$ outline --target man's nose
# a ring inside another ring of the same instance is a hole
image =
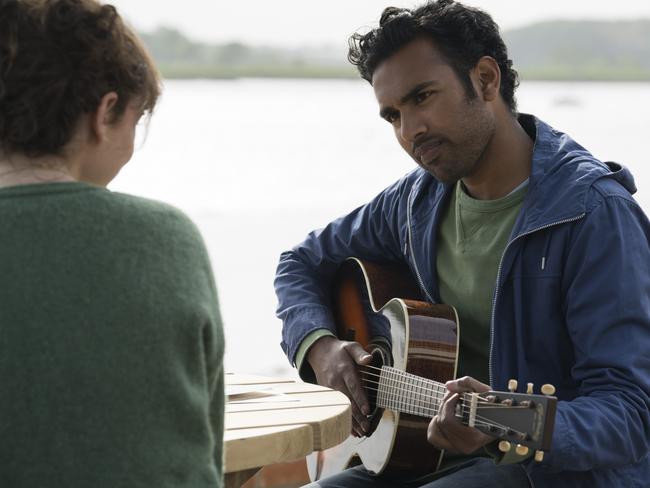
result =
[[[402,139],[408,142],[412,143],[419,137],[427,132],[427,127],[423,119],[415,114],[402,114],[400,131]]]

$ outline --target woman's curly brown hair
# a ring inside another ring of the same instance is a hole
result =
[[[130,102],[137,101],[145,112],[152,112],[160,92],[159,75],[150,57],[133,31],[125,25],[113,6],[101,4],[94,0],[0,0],[0,149],[3,154],[21,153],[31,157],[58,155],[71,138],[81,115],[95,112],[103,95],[112,91],[118,93],[118,100],[113,110],[114,121],[119,119]]]

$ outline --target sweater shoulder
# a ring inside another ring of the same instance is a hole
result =
[[[102,213],[98,218],[103,219],[107,222],[119,221],[119,227],[126,231],[130,229],[139,234],[146,233],[150,236],[158,236],[170,238],[177,238],[182,236],[186,239],[190,239],[202,241],[200,233],[196,225],[186,213],[180,209],[167,203],[147,198],[119,192],[105,192],[98,197],[103,201],[98,207],[104,207]]]
[[[102,195],[107,201],[109,205],[113,206],[115,211],[124,211],[132,214],[134,218],[140,217],[152,219],[159,219],[168,220],[177,224],[193,226],[191,219],[180,209],[170,204],[156,200],[125,193],[117,192],[107,192]]]

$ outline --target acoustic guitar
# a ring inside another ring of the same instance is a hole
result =
[[[456,377],[459,337],[459,323],[456,310],[449,305],[431,304],[422,300],[420,289],[412,278],[407,267],[377,264],[349,257],[340,268],[333,285],[332,304],[339,339],[358,342],[372,354],[372,364],[360,368],[360,375],[371,407],[369,435],[361,438],[351,436],[339,446],[307,456],[307,465],[310,478],[315,481],[361,463],[372,473],[407,474],[411,477],[436,472],[445,454],[427,442],[426,433],[431,418],[438,412],[446,389],[443,382]],[[544,451],[550,450],[557,399],[552,396],[555,390],[551,385],[543,385],[541,395],[532,394],[532,384],[528,384],[527,393],[517,393],[516,380],[510,380],[508,392],[468,393],[461,395],[455,414],[461,422],[501,440],[498,448],[505,452],[514,446],[518,454],[526,455],[529,449],[535,449],[535,460],[541,461]],[[391,348],[373,344],[371,339],[381,330],[390,332]]]

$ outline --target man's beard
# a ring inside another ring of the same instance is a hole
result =
[[[458,131],[462,136],[457,142],[453,142],[446,138],[440,147],[446,151],[430,164],[417,163],[443,184],[452,184],[476,172],[483,160],[484,154],[494,136],[495,124],[488,110],[476,108],[476,102],[469,101],[464,119],[470,122]]]

